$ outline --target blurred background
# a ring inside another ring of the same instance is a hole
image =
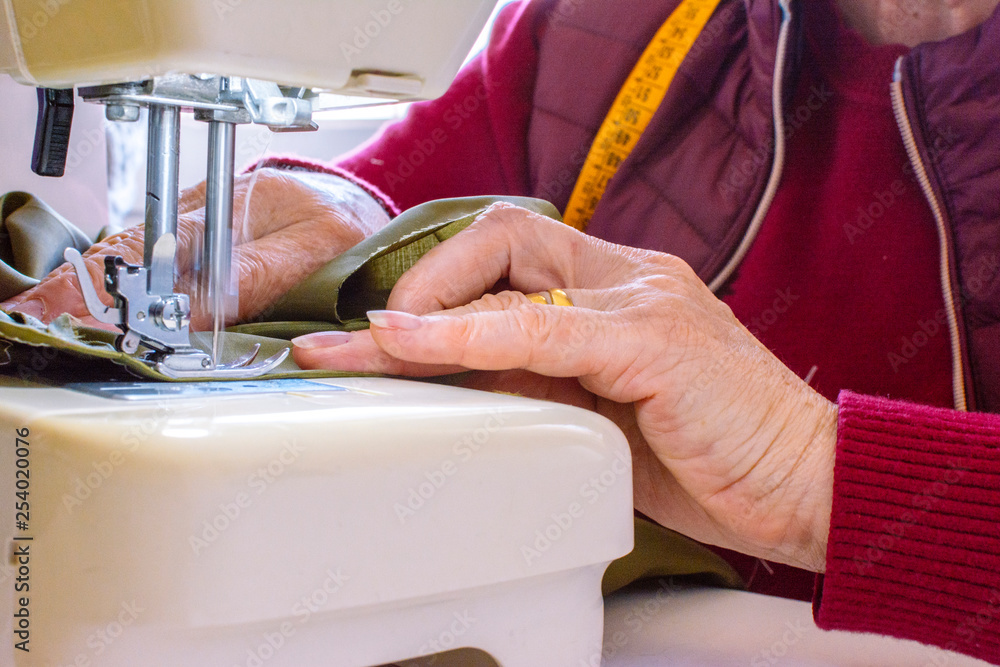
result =
[[[83,102],[77,97],[65,177],[58,179],[39,177],[30,170],[37,106],[35,89],[18,84],[4,74],[0,77],[0,157],[0,193],[22,190],[38,196],[93,237],[106,225],[122,228],[143,222],[145,199],[145,165],[146,127],[145,116],[135,123],[109,123],[104,120],[103,107]],[[237,131],[236,165],[241,169],[268,155],[295,155],[316,160],[328,161],[352,149],[373,135],[383,124],[403,116],[407,104],[370,106],[370,99],[322,96],[320,107],[354,107],[323,111],[316,116],[320,129],[316,132],[275,134],[258,125],[241,125]],[[182,115],[180,183],[183,188],[193,185],[205,178],[208,126],[186,114]],[[496,13],[515,0],[499,0],[493,16],[470,53],[470,58],[484,47]]]

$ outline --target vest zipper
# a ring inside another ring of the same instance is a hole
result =
[[[966,411],[967,407],[963,362],[963,353],[959,328],[956,301],[951,279],[951,262],[948,235],[942,208],[936,196],[926,169],[918,150],[912,126],[908,117],[903,94],[902,77],[902,56],[896,62],[891,91],[894,114],[912,167],[936,221],[940,250],[940,276],[949,328],[953,369],[952,378],[954,406],[957,410]]]
[[[729,279],[737,267],[741,263],[759,232],[760,228],[777,192],[783,170],[786,152],[783,107],[783,87],[785,63],[792,21],[791,0],[781,0],[782,14],[782,23],[779,34],[772,92],[772,105],[776,112],[774,118],[774,148],[775,154],[771,172],[765,191],[743,238],[726,264],[707,285],[714,292],[720,289]]]

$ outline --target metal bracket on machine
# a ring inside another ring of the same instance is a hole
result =
[[[149,294],[145,288],[148,270],[144,267],[128,264],[119,256],[105,257],[105,288],[115,301],[115,307],[105,306],[90,280],[90,275],[79,252],[73,248],[67,248],[63,256],[74,267],[85,303],[90,314],[100,322],[117,326],[125,332],[116,340],[116,348],[129,354],[135,354],[141,345],[152,348],[146,360],[163,374],[174,379],[188,379],[210,377],[225,379],[239,379],[257,377],[277,367],[288,355],[288,348],[255,365],[251,365],[259,349],[258,344],[248,353],[226,365],[217,364],[209,354],[191,345],[188,328],[190,320],[190,305],[188,296],[183,294]],[[158,245],[163,244],[169,237],[162,237]]]
[[[140,348],[149,348],[140,358],[168,377],[180,379],[199,378],[239,379],[257,377],[275,368],[288,356],[288,349],[254,365],[258,348],[225,365],[218,363],[218,349],[209,354],[191,344],[190,329],[191,309],[189,295],[173,292],[177,229],[179,126],[180,110],[193,110],[197,119],[209,123],[209,139],[203,267],[206,273],[204,296],[215,313],[222,312],[231,275],[235,136],[235,125],[254,122],[276,131],[314,130],[310,93],[307,89],[283,89],[272,83],[245,79],[211,76],[172,75],[147,81],[79,89],[84,100],[104,104],[110,121],[133,122],[139,118],[139,107],[149,108],[149,143],[147,169],[147,196],[143,265],[132,265],[119,256],[105,257],[105,289],[115,302],[111,308],[102,302],[79,252],[67,248],[64,257],[75,269],[87,309],[96,320],[122,329],[115,347],[128,354],[140,354]]]

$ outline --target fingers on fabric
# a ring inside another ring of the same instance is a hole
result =
[[[368,330],[352,332],[326,332],[293,338],[293,358],[302,369],[331,369],[349,372],[358,372],[415,377],[430,377],[452,374],[466,370],[458,366],[438,365],[402,360],[402,351],[390,345],[389,349],[397,355],[381,349]]]
[[[492,289],[500,280],[507,278],[514,289],[527,293],[555,287],[592,287],[585,278],[590,272],[579,270],[591,263],[604,263],[599,242],[561,223],[505,202],[490,205],[468,228],[429,252],[399,280],[389,299],[388,308],[413,313],[428,313],[466,304]]]
[[[369,313],[372,324],[372,334],[379,347],[405,360],[435,364],[454,365],[469,369],[484,370],[522,369],[556,377],[573,377],[595,374],[603,369],[608,314],[583,308],[550,306],[531,303],[521,293],[509,292],[486,296],[459,311],[420,316],[392,311]]]

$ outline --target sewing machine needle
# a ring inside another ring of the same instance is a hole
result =
[[[210,121],[209,126],[209,148],[206,190],[205,257],[204,266],[207,271],[207,296],[213,319],[212,340],[212,358],[215,365],[220,365],[220,333],[225,326],[231,277],[235,143],[235,124],[221,121]]]

